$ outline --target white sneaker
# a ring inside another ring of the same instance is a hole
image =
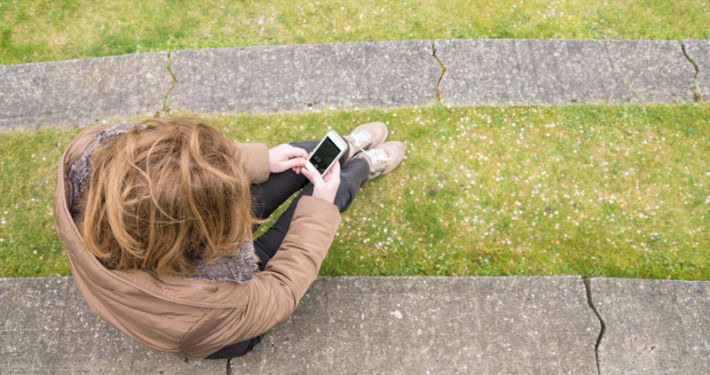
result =
[[[386,140],[388,131],[386,125],[381,122],[375,122],[373,123],[364,124],[359,126],[343,137],[352,145],[351,155],[353,156],[362,150],[370,150],[371,148],[376,147]]]
[[[390,172],[397,167],[404,158],[406,147],[403,143],[396,141],[392,141],[381,144],[377,147],[370,150],[363,150],[357,155],[354,157],[365,159],[369,163],[371,171],[369,179],[372,179],[381,176]]]

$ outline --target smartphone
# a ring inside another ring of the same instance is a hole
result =
[[[345,152],[347,148],[347,144],[335,131],[331,130],[328,132],[309,157],[305,165],[306,169],[313,173],[319,173],[321,176],[326,174]]]

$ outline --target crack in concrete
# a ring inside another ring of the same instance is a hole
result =
[[[230,367],[232,359],[233,358],[228,358],[226,362],[226,375],[232,375],[231,366]]]
[[[169,114],[170,110],[167,104],[168,97],[171,92],[177,84],[177,80],[174,74],[171,69],[171,52],[173,51],[168,51],[168,58],[166,66],[166,68],[171,76],[173,80],[173,83],[171,87],[165,95],[164,100],[163,107],[163,111],[165,114]]]
[[[680,42],[682,51],[685,57],[691,64],[695,68],[695,73],[691,81],[693,86],[694,100],[696,102],[700,102],[702,99],[701,94],[699,88],[697,84],[697,77],[699,73],[699,69],[697,65],[694,61],[689,55],[686,50],[686,46],[682,40]]]
[[[583,281],[586,291],[587,301],[590,307],[593,311],[599,320],[601,325],[601,329],[595,345],[595,355],[597,366],[598,374],[601,375],[601,370],[599,360],[599,347],[603,338],[606,329],[606,325],[604,321],[594,305],[592,297],[591,286],[591,279],[584,279]]]
[[[431,41],[432,45],[432,55],[441,67],[441,73],[436,85],[436,102],[441,105],[441,98],[440,83],[443,78],[444,75],[447,70],[446,66],[442,63],[436,55],[435,43],[435,39]]]

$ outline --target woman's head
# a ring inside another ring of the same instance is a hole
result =
[[[134,270],[152,266],[161,275],[190,274],[200,259],[208,263],[213,259],[232,253],[249,237],[254,220],[250,213],[249,183],[240,160],[239,151],[233,143],[212,127],[186,119],[165,120],[148,119],[141,122],[130,131],[102,144],[90,158],[92,175],[88,193],[78,202],[83,213],[79,221],[79,228],[83,235],[87,249],[110,268],[120,270]]]

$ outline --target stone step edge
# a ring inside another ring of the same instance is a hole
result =
[[[494,105],[570,105],[588,103],[631,104],[678,103],[710,100],[710,40],[663,41],[645,40],[620,41],[616,40],[491,39],[485,40],[425,40],[263,46],[159,52],[4,66],[0,66],[0,131],[31,130],[54,126],[73,128],[108,119],[163,114],[172,110],[187,110],[199,113],[299,113],[334,108],[408,108],[442,103],[451,106]],[[535,47],[529,61],[519,66],[501,63],[508,57],[525,58],[525,45]],[[598,77],[585,76],[585,70],[608,65],[616,72]],[[531,74],[525,70],[528,62],[551,69],[546,75]],[[554,59],[558,51],[577,60],[572,66]],[[197,65],[179,57],[213,56]],[[476,68],[487,68],[488,64],[495,69],[478,79]],[[211,68],[215,75],[191,77],[189,72],[209,73]],[[451,45],[463,46],[458,55],[449,53]],[[472,57],[469,53],[482,45],[496,48],[485,48]],[[274,75],[285,61],[285,75]],[[662,54],[638,57],[637,51]],[[509,50],[519,52],[498,56],[494,54]],[[589,63],[584,58],[584,50],[591,53]],[[481,87],[475,90],[467,89],[474,83]],[[234,66],[235,61],[244,61],[246,65]],[[467,62],[477,62],[478,66],[466,66]],[[257,60],[261,63],[249,66],[248,62]],[[277,60],[291,56],[291,61]],[[623,60],[617,67],[612,62]],[[331,64],[319,67],[318,62]]]

